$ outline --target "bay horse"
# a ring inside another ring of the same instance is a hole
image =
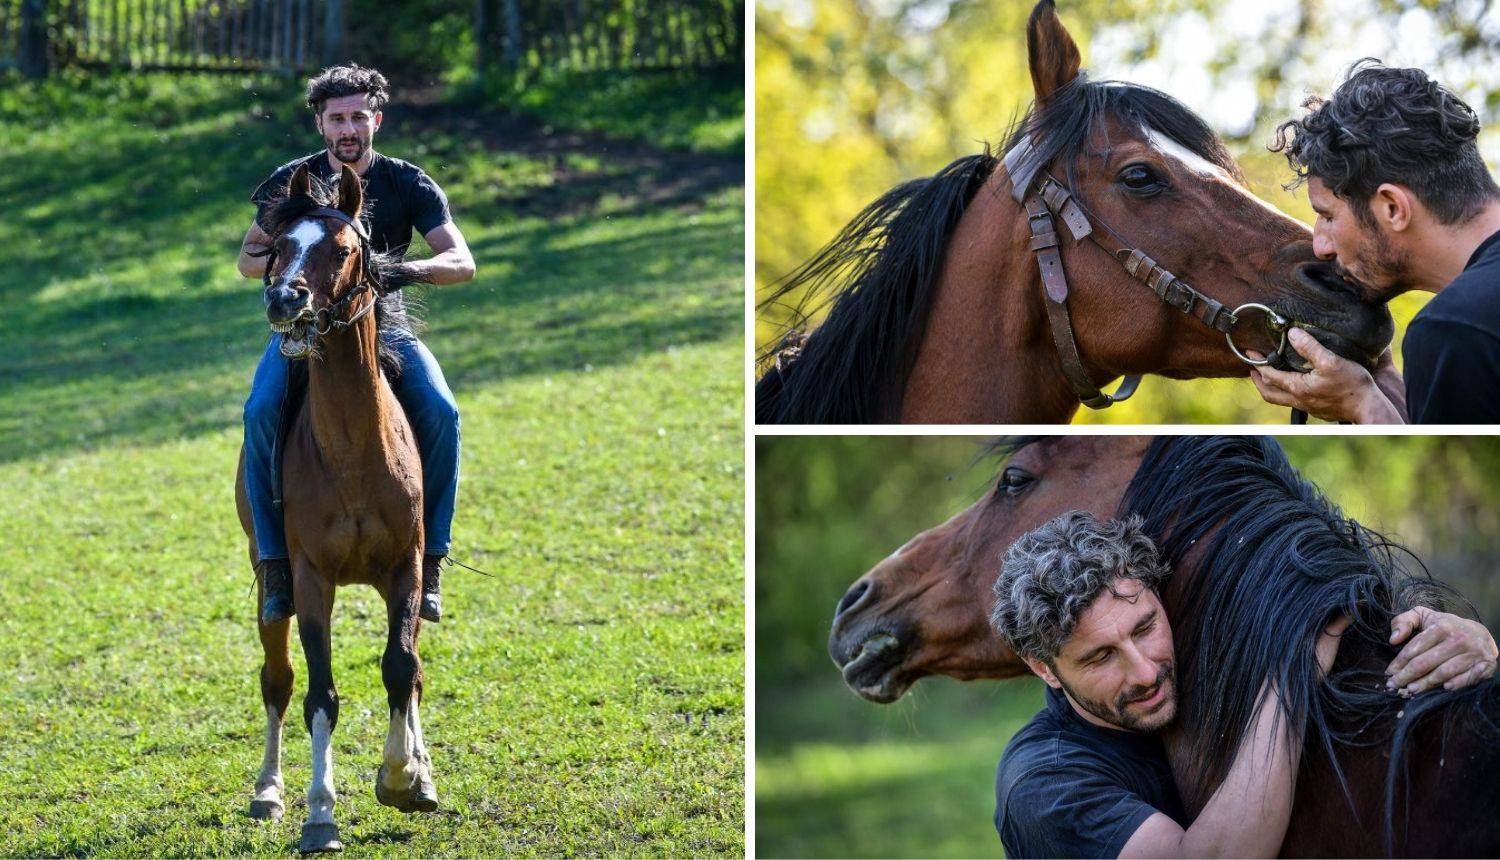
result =
[[[1464,690],[1426,692],[1408,701],[1385,691],[1383,670],[1397,652],[1388,642],[1390,619],[1413,604],[1438,605],[1446,593],[1403,548],[1344,516],[1292,467],[1274,440],[1202,436],[1160,437],[1074,437],[1016,440],[991,492],[955,517],[915,537],[854,583],[838,604],[828,646],[849,687],[872,702],[894,702],[924,675],[1004,679],[1030,674],[1025,665],[990,629],[987,617],[1002,556],[1016,537],[1069,509],[1083,509],[1103,518],[1139,513],[1175,574],[1162,595],[1173,628],[1180,682],[1179,717],[1164,739],[1186,810],[1195,816],[1219,784],[1248,726],[1250,710],[1264,680],[1274,679],[1284,693],[1284,717],[1305,728],[1305,746],[1283,856],[1493,856],[1500,852],[1500,820],[1492,814],[1500,794],[1500,681],[1493,679]],[[1318,682],[1313,643],[1325,624],[1341,612],[1352,620],[1327,683]]]
[[[1130,395],[1142,373],[1177,378],[1248,376],[1249,362],[1306,370],[1284,339],[1288,324],[1300,325],[1337,353],[1370,367],[1391,340],[1394,325],[1384,304],[1313,255],[1310,228],[1254,196],[1222,141],[1200,117],[1164,92],[1128,83],[1090,81],[1080,71],[1080,52],[1049,0],[1041,0],[1030,15],[1026,34],[1034,105],[1008,133],[1004,158],[989,151],[957,160],[933,176],[901,183],[864,209],[823,249],[781,281],[760,307],[790,312],[782,337],[759,355],[765,371],[755,386],[756,420],[761,423],[947,423],[1004,424],[1069,422],[1081,403],[1101,409]],[[1127,376],[1120,390],[1106,395],[1099,386]],[[826,309],[826,319],[809,331],[812,316]]]
[[[388,699],[390,723],[374,791],[379,802],[405,812],[436,810],[437,798],[418,712],[424,679],[417,648],[423,543],[422,472],[414,435],[382,369],[378,321],[401,324],[399,312],[374,314],[385,260],[372,252],[361,217],[364,200],[359,176],[345,164],[335,190],[313,181],[305,165],[295,170],[285,195],[271,205],[266,216],[274,254],[266,276],[267,317],[273,331],[282,333],[282,354],[307,361],[306,393],[285,436],[283,497],[298,631],[309,673],[302,715],[312,743],[312,776],[299,848],[304,853],[342,850],[334,815],[332,737],[340,708],[331,668],[331,618],[336,587],[358,583],[374,586],[387,606],[388,639],[380,668]],[[288,619],[258,627],[265,658],[259,675],[267,720],[264,756],[250,808],[252,818],[279,819],[284,810],[280,733],[293,686]],[[258,561],[245,487],[243,449],[235,483],[238,513],[249,542],[252,566]]]

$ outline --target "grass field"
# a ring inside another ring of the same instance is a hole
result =
[[[966,685],[944,678],[923,681],[899,702],[888,707],[863,701],[843,686],[831,665],[822,683],[757,689],[756,784],[756,852],[762,857],[998,857],[1004,852],[992,824],[995,769],[1006,742],[1044,705],[1042,683],[1034,680]]]
[[[428,343],[443,365],[463,413],[464,453],[454,556],[494,573],[492,580],[454,568],[444,583],[449,619],[422,632],[427,691],[423,714],[442,809],[410,818],[376,804],[371,790],[386,724],[379,668],[385,621],[371,589],[341,590],[334,616],[334,669],[343,705],[334,743],[338,818],[349,855],[743,854],[742,179],[734,156],[675,151],[572,132],[564,119],[540,136],[534,122],[428,107],[389,110],[376,148],[421,163],[445,188],[480,267],[475,282],[428,291]],[[254,823],[245,815],[263,733],[250,575],[233,502],[233,471],[249,377],[267,336],[258,285],[234,273],[234,253],[252,214],[248,192],[269,169],[318,145],[288,79],[133,77],[0,86],[0,149],[12,154],[0,183],[0,280],[6,360],[0,375],[0,631],[13,645],[1,655],[0,855],[236,855],[292,852],[311,768],[300,718],[289,719],[284,764],[290,809],[281,824]],[[299,653],[295,712],[306,684]]]

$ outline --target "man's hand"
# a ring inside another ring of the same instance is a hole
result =
[[[1386,687],[1407,697],[1440,685],[1450,690],[1470,685],[1493,675],[1497,665],[1497,646],[1487,629],[1479,622],[1418,606],[1392,619],[1391,644],[1407,643],[1387,669],[1390,677]]]
[[[1305,373],[1278,370],[1268,366],[1252,367],[1250,376],[1264,400],[1275,405],[1297,408],[1324,420],[1360,423],[1403,423],[1400,412],[1363,367],[1333,353],[1302,329],[1294,327],[1287,332],[1290,343],[1309,363],[1313,369]]]

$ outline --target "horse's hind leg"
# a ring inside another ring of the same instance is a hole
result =
[[[333,602],[334,584],[321,576],[301,558],[294,562],[294,596],[299,635],[308,667],[308,690],[304,698],[304,721],[311,736],[313,774],[307,797],[308,817],[302,828],[299,850],[304,853],[342,850],[333,813],[336,797],[334,786],[331,736],[338,719],[339,702],[331,670],[331,648],[330,625]]]
[[[289,638],[290,619],[285,619],[270,625],[259,625],[260,594],[258,589],[255,607],[264,657],[260,675],[261,692],[267,718],[264,753],[249,811],[251,818],[279,820],[284,813],[284,785],[281,772],[281,748],[283,723],[293,688],[294,674],[290,661]]]
[[[386,592],[389,632],[382,664],[382,675],[387,690],[390,721],[382,762],[376,780],[375,791],[378,802],[406,812],[436,810],[437,799],[430,773],[430,764],[422,737],[418,711],[422,681],[422,667],[417,651],[418,611],[420,596],[418,569],[419,559],[414,557],[409,564],[411,569],[398,572],[396,584]]]

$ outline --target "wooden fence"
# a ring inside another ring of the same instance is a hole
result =
[[[0,0],[0,68],[18,68],[34,78],[60,66],[179,70],[306,69],[344,60],[348,12],[346,0]],[[478,67],[602,69],[698,67],[742,63],[745,0],[472,0],[472,22]],[[434,15],[468,15],[461,1]]]
[[[745,0],[475,0],[475,28],[480,70],[498,64],[514,67],[595,69],[695,67],[742,63]]]
[[[15,65],[32,77],[43,75],[48,68],[67,66],[179,70],[303,69],[325,62],[342,52],[343,26],[343,0],[81,0],[0,0],[0,65]]]

